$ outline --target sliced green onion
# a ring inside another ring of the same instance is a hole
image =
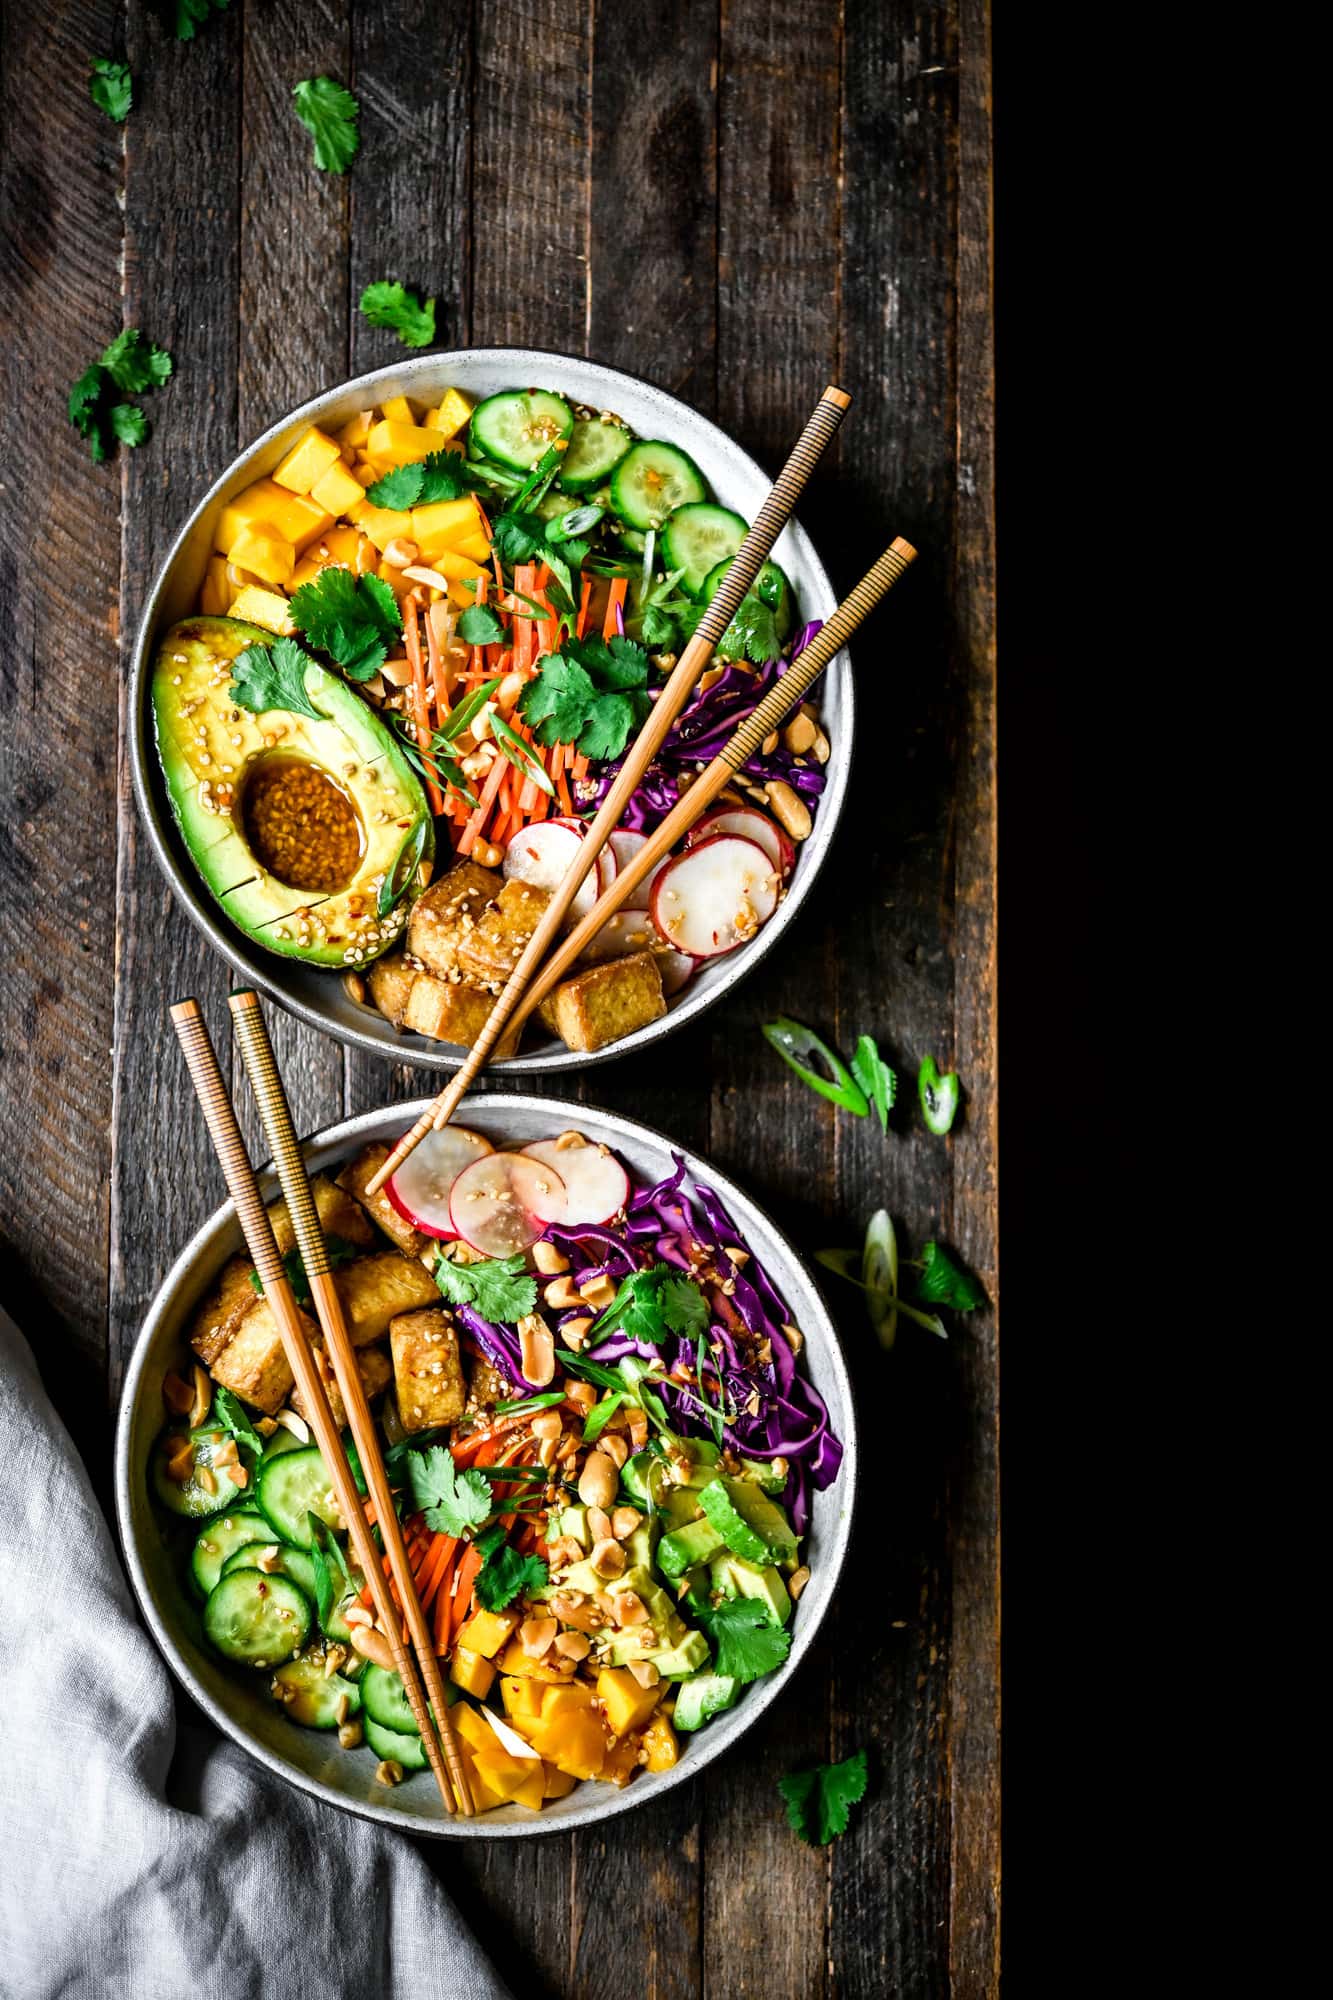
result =
[[[494,1413],[498,1415],[509,1415],[521,1412],[537,1411],[555,1406],[565,1400],[563,1391],[550,1391],[513,1400],[501,1402],[494,1405]]]
[[[521,771],[541,790],[554,797],[554,784],[545,769],[530,747],[496,711],[490,715],[491,728],[499,749],[517,769]]]
[[[582,1434],[583,1442],[591,1443],[601,1436],[610,1420],[628,1399],[624,1390],[609,1393],[600,1400],[587,1417]]]
[[[898,1297],[899,1263],[895,1229],[888,1211],[880,1208],[872,1217],[867,1227],[862,1258],[862,1281],[865,1287],[869,1314],[881,1343],[887,1349],[891,1349],[895,1342],[899,1302]]]
[[[438,740],[449,742],[455,740],[472,722],[475,717],[500,686],[500,678],[496,677],[478,687],[453,709],[443,725],[436,733]]]
[[[960,1095],[958,1078],[955,1073],[940,1074],[933,1056],[927,1056],[921,1063],[918,1078],[919,1097],[926,1125],[932,1133],[941,1136],[948,1133],[952,1126],[958,1109]]]
[[[870,1108],[866,1096],[846,1065],[812,1030],[784,1016],[763,1026],[764,1036],[807,1086],[826,1099],[858,1116],[865,1116]],[[801,1059],[812,1054],[820,1058],[831,1073],[832,1080],[811,1067]]]

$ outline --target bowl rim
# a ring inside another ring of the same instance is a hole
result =
[[[157,570],[139,615],[129,676],[129,762],[134,798],[156,862],[190,921],[238,974],[256,985],[288,1013],[344,1045],[363,1049],[385,1060],[450,1073],[460,1068],[467,1052],[417,1036],[390,1043],[352,1023],[331,1020],[327,1012],[281,984],[281,960],[256,948],[217,908],[192,869],[181,864],[173,850],[174,824],[169,801],[158,795],[162,787],[151,713],[152,644],[174,569],[202,518],[239,474],[298,424],[316,421],[329,405],[351,394],[366,394],[389,382],[400,385],[478,356],[522,368],[533,361],[577,369],[602,379],[609,391],[626,384],[666,403],[706,431],[760,480],[769,481],[763,467],[718,424],[646,379],[588,359],[541,348],[475,345],[417,355],[349,378],[305,401],[274,422],[235,455],[190,511]],[[820,809],[787,894],[778,912],[745,947],[730,954],[710,992],[700,986],[657,1020],[594,1053],[569,1050],[558,1044],[503,1060],[497,1067],[507,1076],[553,1074],[635,1054],[700,1018],[756,969],[801,912],[827,859],[843,812],[850,776],[855,724],[855,690],[849,651],[844,647],[826,669],[844,705],[845,720],[832,743]],[[809,536],[794,515],[787,525],[828,604],[815,614],[827,618],[838,598]]]
[[[809,1341],[813,1327],[835,1381],[844,1414],[840,1432],[843,1457],[837,1480],[839,1502],[819,1568],[827,1583],[814,1615],[796,1624],[788,1657],[777,1671],[751,1685],[728,1725],[694,1740],[689,1753],[667,1772],[647,1775],[622,1789],[603,1787],[604,1796],[543,1825],[542,1817],[488,1824],[489,1814],[469,1820],[417,1818],[393,1807],[351,1798],[281,1758],[251,1736],[194,1673],[159,1612],[133,1529],[131,1442],[135,1411],[150,1353],[180,1289],[191,1282],[196,1262],[236,1222],[234,1205],[228,1198],[205,1219],[172,1263],[148,1307],[126,1364],[116,1419],[114,1473],[116,1521],[123,1557],[138,1608],[173,1676],[223,1733],[271,1772],[321,1802],[421,1838],[532,1839],[597,1824],[657,1798],[696,1775],[739,1742],[788,1685],[811,1650],[833,1600],[850,1544],[858,1495],[858,1434],[851,1380],[837,1331],[808,1265],[764,1208],[725,1174],[656,1129],[599,1106],[509,1092],[493,1092],[473,1102],[481,1116],[496,1105],[547,1118],[563,1115],[605,1121],[612,1132],[668,1154],[681,1154],[692,1182],[702,1173],[747,1233],[751,1216],[780,1243],[793,1277],[803,1288],[802,1329]],[[409,1124],[431,1101],[424,1097],[401,1104],[388,1104],[326,1127],[301,1142],[304,1155],[336,1156],[381,1127],[387,1115]],[[276,1173],[266,1166],[259,1175],[266,1202],[279,1194]]]

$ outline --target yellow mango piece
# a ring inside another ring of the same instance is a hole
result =
[[[502,1701],[507,1717],[521,1730],[526,1720],[541,1713],[543,1687],[541,1683],[515,1676],[505,1676],[501,1682]]]
[[[552,1763],[546,1762],[543,1766],[543,1795],[545,1800],[553,1800],[567,1795],[573,1788],[576,1781],[572,1775],[562,1771]]]
[[[653,1716],[643,1733],[643,1743],[647,1751],[647,1769],[651,1772],[660,1772],[671,1768],[677,1763],[679,1756],[678,1740],[672,1725],[666,1716],[660,1713]]]
[[[418,543],[424,559],[429,560],[434,554],[457,548],[462,538],[475,537],[479,530],[479,520],[475,503],[469,496],[456,500],[440,501],[412,508],[412,536]]]
[[[450,1663],[450,1678],[459,1687],[479,1700],[485,1699],[494,1681],[496,1670],[490,1661],[461,1646],[455,1648]]]
[[[324,535],[334,525],[334,512],[316,504],[310,496],[293,496],[284,512],[264,524],[292,542],[298,556]]]
[[[382,417],[393,422],[416,426],[416,419],[407,398],[402,396],[388,398],[381,406]]]
[[[342,515],[352,506],[362,502],[365,490],[346,464],[340,460],[335,462],[312,487],[309,498],[333,517]]]
[[[458,1702],[451,1708],[450,1715],[455,1731],[464,1738],[474,1751],[500,1747],[493,1731],[476,1709],[466,1702]]]
[[[459,391],[453,388],[446,390],[438,407],[429,412],[426,420],[429,426],[440,431],[448,438],[452,438],[469,420],[473,406],[468,398]]]
[[[514,1796],[516,1788],[532,1775],[541,1776],[541,1763],[539,1759],[524,1760],[513,1757],[493,1737],[494,1751],[477,1750],[474,1757],[475,1766],[489,1784],[510,1799]]]
[[[200,603],[201,613],[208,616],[225,615],[233,594],[227,575],[227,562],[223,555],[210,556],[201,590]]]
[[[357,414],[336,433],[339,444],[347,451],[356,452],[362,449],[375,420],[373,411],[367,410]]]
[[[596,1685],[597,1696],[605,1711],[610,1728],[618,1738],[644,1726],[659,1701],[662,1691],[661,1682],[649,1688],[642,1688],[627,1668],[607,1668],[599,1673]]]
[[[496,1790],[486,1775],[474,1767],[470,1773],[474,1803],[478,1811],[486,1811],[511,1802],[504,1792]]]
[[[573,1777],[584,1779],[599,1776],[605,1759],[607,1747],[604,1729],[595,1712],[586,1708],[576,1708],[556,1716],[536,1718],[527,1730],[533,1745],[542,1756]]]
[[[411,537],[411,511],[379,508],[364,499],[349,511],[351,518],[362,532],[368,536],[382,554],[389,542],[398,537]]]
[[[290,501],[291,495],[267,478],[244,489],[220,511],[215,531],[215,548],[225,554],[246,527],[269,522]]]
[[[540,1712],[544,1719],[579,1708],[591,1708],[596,1698],[592,1689],[583,1683],[575,1682],[561,1685],[548,1685],[542,1695]]]
[[[232,563],[271,584],[284,586],[289,582],[295,565],[296,553],[293,544],[266,525],[261,524],[243,529],[229,552]]]
[[[618,1740],[607,1752],[600,1776],[603,1782],[608,1782],[619,1788],[625,1788],[640,1767],[639,1760],[642,1737],[636,1733]]]
[[[357,551],[364,538],[355,526],[339,525],[329,529],[310,546],[294,570],[290,586],[293,590],[314,579],[327,566],[341,566],[355,568]]]
[[[273,479],[280,486],[298,494],[308,494],[313,486],[341,455],[339,442],[311,426],[274,470]]]
[[[290,604],[285,596],[256,585],[243,587],[232,601],[226,616],[261,626],[279,635],[291,636],[297,629],[290,615]]]
[[[454,544],[458,553],[479,563],[484,564],[490,560],[491,544],[484,530],[479,528]]]
[[[366,443],[366,454],[372,461],[393,466],[418,461],[443,448],[448,440],[443,433],[430,427],[402,423],[386,418],[373,426]]]
[[[382,560],[375,573],[389,586],[400,605],[403,599],[414,586],[410,580],[404,578],[403,570]],[[439,594],[433,593],[433,599]]]
[[[511,1638],[499,1658],[498,1664],[503,1675],[528,1679],[543,1683],[555,1683],[568,1678],[568,1674],[550,1665],[544,1660],[534,1660],[524,1653],[517,1636]],[[567,1671],[572,1672],[572,1661]],[[467,1630],[466,1624],[463,1628],[464,1635]]]
[[[458,1646],[486,1660],[493,1659],[514,1631],[518,1621],[517,1613],[495,1613],[478,1607],[463,1625],[458,1634]]]
[[[539,1760],[524,1765],[524,1776],[513,1788],[513,1802],[533,1811],[539,1811],[546,1797],[544,1775],[544,1766]]]

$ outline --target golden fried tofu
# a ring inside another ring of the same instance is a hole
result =
[[[253,1267],[248,1257],[242,1255],[231,1258],[223,1269],[217,1286],[196,1312],[189,1335],[191,1347],[205,1367],[209,1368],[230,1339],[243,1313],[251,1307],[258,1295],[253,1280]]]
[[[460,943],[503,887],[503,878],[497,871],[485,869],[469,859],[459,860],[414,903],[409,920],[406,945],[408,955],[436,977],[447,978],[458,971]]]
[[[399,1414],[405,1431],[413,1432],[456,1422],[464,1413],[467,1391],[464,1379],[457,1333],[449,1310],[439,1304],[396,1316],[390,1324],[390,1342]]]
[[[274,1415],[292,1393],[293,1381],[274,1314],[267,1299],[254,1294],[250,1304],[242,1314],[231,1335],[209,1368],[213,1379],[267,1415]],[[308,1338],[316,1339],[319,1331],[308,1315],[300,1314]]]
[[[393,1375],[389,1360],[383,1346],[372,1346],[359,1351],[356,1356],[358,1371],[367,1399],[372,1401],[384,1391]],[[316,1367],[323,1383],[334,1423],[341,1430],[347,1423],[347,1412],[341,1392],[325,1349],[321,1344],[312,1343],[312,1352]],[[312,1416],[303,1399],[299,1387],[294,1387],[290,1399],[291,1407],[310,1423]]]
[[[395,1250],[384,1250],[354,1261],[334,1272],[334,1282],[343,1307],[352,1344],[359,1348],[385,1338],[394,1316],[437,1301],[440,1297],[433,1279],[421,1263],[405,1257]]]
[[[401,1025],[405,1029],[466,1047],[478,1038],[489,1016],[495,996],[454,980],[441,979],[421,972],[415,979]],[[517,1034],[510,1030],[503,1039],[496,1053],[501,1056],[512,1053],[517,1043]]]
[[[375,1233],[366,1215],[351,1195],[322,1172],[312,1177],[310,1184],[321,1227],[326,1235],[335,1235],[355,1244],[368,1245],[375,1241]],[[280,1201],[269,1208],[269,1216],[280,1253],[285,1256],[295,1243],[295,1233],[285,1201]]]
[[[540,1006],[540,1019],[573,1050],[594,1052],[664,1015],[666,1011],[658,963],[652,952],[641,952],[592,966],[559,984]]]
[[[501,985],[508,979],[535,930],[551,898],[550,891],[518,880],[510,880],[458,945],[458,962],[464,977],[480,985]]]
[[[401,1026],[410,991],[417,974],[417,967],[406,960],[402,950],[386,954],[367,967],[366,977],[370,998],[374,1005],[396,1028]]]
[[[488,1359],[478,1356],[471,1360],[469,1374],[469,1392],[465,1408],[468,1415],[492,1408],[495,1403],[512,1397],[516,1392],[505,1376]]]
[[[417,1257],[430,1240],[395,1208],[384,1188],[372,1195],[366,1193],[366,1183],[389,1155],[390,1147],[377,1141],[365,1147],[338,1175],[338,1186],[352,1195],[370,1218],[406,1256]]]

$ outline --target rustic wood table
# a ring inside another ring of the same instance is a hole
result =
[[[222,1195],[164,1013],[169,1000],[198,993],[224,1051],[226,971],[173,903],[135,819],[124,756],[126,658],[149,581],[184,515],[241,444],[308,395],[402,352],[354,310],[366,282],[392,276],[438,296],[441,344],[528,344],[587,355],[645,376],[713,416],[773,469],[826,380],[845,384],[856,403],[802,516],[843,589],[895,531],[919,545],[922,559],[855,648],[861,722],[851,804],[813,906],[738,994],[665,1051],[552,1086],[640,1117],[720,1161],[809,1249],[857,1239],[871,1209],[886,1204],[916,1242],[939,1232],[996,1291],[993,654],[989,26],[984,0],[682,0],[674,7],[551,0],[240,0],[182,45],[143,0],[33,0],[3,17],[4,452],[0,452],[3,1067],[0,1184],[9,1295],[99,1476],[106,1475],[112,1405],[143,1310],[180,1244]],[[517,1992],[566,1996],[991,1995],[998,1987],[998,1358],[993,1313],[959,1323],[947,1348],[908,1328],[884,1356],[850,1293],[829,1283],[857,1386],[867,1456],[854,1555],[821,1644],[783,1703],[706,1776],[596,1833],[429,1851]],[[145,447],[96,467],[64,417],[67,389],[122,324],[140,326],[177,360]],[[767,1049],[758,1025],[783,1010],[845,1047],[870,1029],[905,1079],[889,1139],[809,1094]],[[281,1019],[275,1034],[306,1130],[432,1084]],[[872,1788],[847,1837],[812,1851],[786,1828],[776,1777],[866,1745]],[[350,84],[361,103],[361,156],[344,179],[317,173],[289,95],[296,80],[323,72]],[[915,1067],[928,1051],[963,1074],[967,1108],[947,1142],[928,1136],[913,1108]],[[89,57],[124,53],[137,78],[133,115],[115,127],[87,101]]]

